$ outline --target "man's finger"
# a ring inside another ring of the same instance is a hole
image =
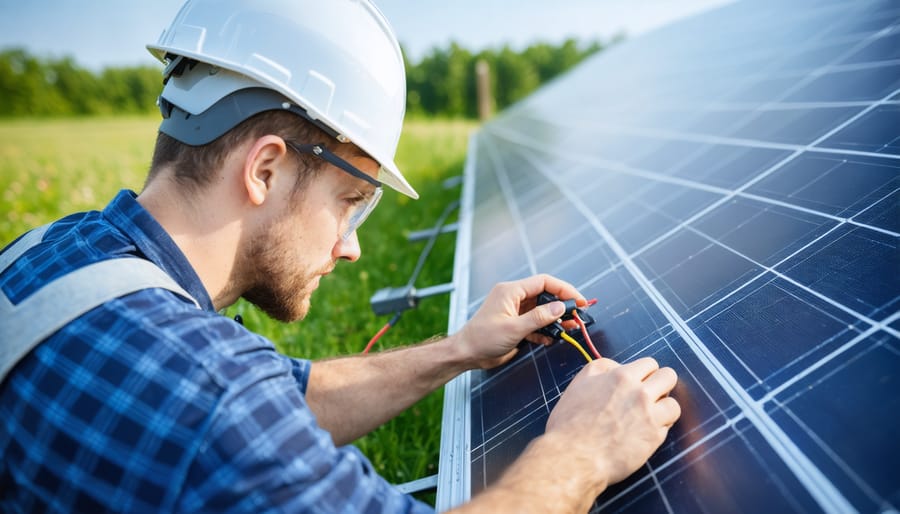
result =
[[[534,344],[539,344],[544,346],[548,346],[554,343],[555,341],[554,339],[548,336],[536,332],[530,334],[525,337],[526,340]]]
[[[563,302],[555,301],[534,308],[519,317],[520,322],[523,324],[524,334],[529,334],[556,321],[564,314],[565,308]]]
[[[600,358],[588,363],[586,367],[590,369],[592,373],[593,372],[600,373],[604,373],[620,367],[622,365],[612,359],[606,358]]]
[[[681,408],[678,402],[673,397],[667,397],[660,400],[655,406],[655,420],[661,425],[667,427],[671,426],[680,418],[681,412]]]
[[[627,369],[624,371],[637,380],[643,381],[649,377],[654,372],[660,368],[657,361],[651,357],[644,357],[623,365]]]
[[[677,375],[672,368],[666,367],[657,370],[650,374],[644,381],[645,386],[652,399],[659,399],[665,397],[673,389],[677,382]]]
[[[525,298],[535,297],[542,292],[546,291],[556,296],[561,299],[566,300],[574,298],[584,300],[583,296],[579,293],[575,287],[567,282],[552,276],[545,274],[538,274],[518,281],[518,284],[522,289]]]

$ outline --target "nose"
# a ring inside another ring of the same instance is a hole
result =
[[[333,258],[336,260],[341,259],[353,262],[357,261],[361,255],[361,250],[356,231],[353,231],[345,241],[343,238],[339,237],[333,249]]]

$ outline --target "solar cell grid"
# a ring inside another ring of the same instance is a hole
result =
[[[454,303],[471,316],[493,283],[548,271],[577,285],[587,297],[598,297],[591,334],[601,353],[622,362],[650,354],[680,374],[675,396],[682,403],[683,417],[647,465],[597,499],[594,511],[896,511],[900,506],[900,445],[896,441],[900,419],[900,248],[900,5],[872,0],[857,2],[740,2],[606,50],[487,124],[471,141],[461,225]],[[524,342],[519,355],[504,368],[466,375],[462,403],[447,403],[471,434],[453,456],[442,456],[441,476],[456,476],[467,496],[494,482],[501,472],[543,428],[550,410],[584,361],[568,344],[536,348]],[[454,505],[465,497],[440,499],[438,507]]]

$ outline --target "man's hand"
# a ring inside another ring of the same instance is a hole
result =
[[[557,320],[564,312],[563,302],[552,302],[536,307],[536,296],[545,290],[561,299],[576,299],[584,306],[585,300],[571,284],[551,276],[542,274],[515,281],[500,283],[493,288],[477,312],[459,333],[455,334],[456,342],[477,368],[491,368],[506,362],[515,355],[518,343],[526,338],[535,342],[548,342],[546,337],[534,334],[536,330]]]
[[[464,513],[475,512],[557,513],[586,512],[606,487],[624,479],[640,467],[663,442],[671,425],[681,416],[678,402],[668,396],[678,379],[671,368],[660,368],[653,358],[644,358],[624,365],[608,359],[600,359],[587,364],[574,378],[552,411],[544,434],[534,439],[516,461],[508,467],[498,481],[454,512]]]
[[[608,359],[601,359],[586,365],[573,380],[551,413],[546,429],[547,434],[559,434],[571,441],[573,449],[593,458],[597,466],[597,475],[605,478],[608,485],[623,480],[641,466],[663,442],[671,426],[680,416],[681,410],[676,400],[668,396],[678,380],[676,374],[671,368],[660,368],[654,359],[648,357],[623,365]]]

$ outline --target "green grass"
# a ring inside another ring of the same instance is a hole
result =
[[[314,359],[360,352],[370,337],[388,320],[374,316],[367,301],[381,287],[404,285],[408,281],[424,242],[408,243],[405,236],[411,231],[431,227],[449,202],[459,197],[459,187],[445,190],[441,183],[448,177],[461,174],[468,136],[476,127],[474,122],[410,120],[406,124],[396,159],[401,169],[421,195],[419,202],[388,190],[379,206],[359,232],[363,256],[356,264],[342,263],[323,282],[313,298],[311,313],[302,323],[282,324],[269,319],[254,307],[242,301],[227,310],[227,315],[242,314],[248,328],[273,340],[287,354]],[[0,247],[26,230],[80,210],[101,209],[122,188],[140,190],[148,167],[157,126],[157,118],[90,118],[58,120],[9,120],[0,122]],[[399,483],[436,473],[438,459],[442,393],[437,391],[391,422],[356,443],[372,461],[378,471],[391,482]],[[446,331],[448,296],[425,299],[416,310],[410,311],[378,343],[380,349],[417,342]],[[451,281],[454,235],[440,236],[415,286],[424,287]]]
[[[0,244],[6,244],[24,230],[52,221],[72,212],[102,208],[120,188],[140,189],[148,168],[157,124],[152,118],[119,119],[23,120],[0,121],[0,206]]]

